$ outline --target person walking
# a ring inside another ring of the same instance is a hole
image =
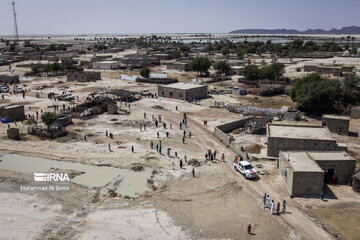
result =
[[[175,156],[177,159],[177,152],[175,150]]]
[[[183,134],[184,139],[186,136],[186,131],[184,129]]]
[[[282,212],[285,213],[286,211],[286,201],[285,200],[283,201]]]
[[[276,209],[274,200],[272,200],[271,207],[271,212],[274,216]]]
[[[266,201],[267,197],[266,192],[263,197],[263,198],[264,210],[266,206]]]
[[[193,166],[192,173],[192,174],[195,179],[195,170]]]
[[[182,138],[182,143],[185,144],[185,137]]]
[[[176,106],[176,111],[178,111],[178,106]]]
[[[182,130],[182,123],[180,121],[179,127],[180,125],[180,130]]]
[[[108,133],[107,129],[105,133],[106,137],[108,137]]]
[[[279,215],[280,213],[280,202],[278,202],[277,205],[276,210],[276,214]]]
[[[184,157],[185,163],[187,163],[187,156],[185,154]]]
[[[252,228],[251,224],[248,224],[247,229],[248,234],[251,234],[251,228]]]
[[[170,152],[171,149],[169,147],[167,150],[167,156],[170,157],[171,157]]]
[[[225,162],[225,155],[226,154],[222,153],[221,160],[223,162]],[[264,199],[264,203],[265,205],[266,196],[265,194]]]
[[[153,142],[151,140],[151,149],[153,149]]]
[[[206,161],[208,161],[208,154],[206,152],[205,157]]]
[[[144,112],[144,119],[146,119],[146,112]]]
[[[267,195],[266,200],[266,207],[269,208],[270,208],[270,199],[269,195]]]
[[[157,132],[157,138],[159,138],[159,132]]]
[[[133,154],[134,152],[134,146],[131,146],[131,150]]]
[[[182,170],[183,166],[183,162],[181,158],[180,160],[180,167]]]
[[[166,136],[168,139],[169,135],[169,132],[167,130],[166,132]]]
[[[108,145],[109,152],[112,152],[110,142]]]
[[[159,152],[159,145],[157,143],[156,147],[156,151]]]
[[[190,131],[189,133],[189,137],[190,139],[192,135]]]
[[[217,154],[215,149],[213,156],[214,154],[214,160],[216,160],[216,154]]]

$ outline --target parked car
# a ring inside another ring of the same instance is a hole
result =
[[[14,87],[13,92],[16,93],[23,93],[25,90],[22,88],[18,87]]]
[[[256,171],[252,165],[249,162],[245,161],[234,161],[234,169],[244,175],[245,178],[257,178],[258,176]]]
[[[64,101],[71,101],[75,99],[75,97],[71,94],[64,94],[60,96],[59,95],[58,99]]]
[[[148,96],[150,92],[148,90],[144,90],[140,92],[141,96]]]
[[[1,87],[0,88],[0,92],[3,93],[8,93],[9,92],[9,88],[5,86]]]

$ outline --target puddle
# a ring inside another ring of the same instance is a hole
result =
[[[91,188],[95,187],[98,188],[104,188],[111,189],[113,184],[119,180],[121,180],[115,192],[123,196],[127,195],[131,197],[135,197],[139,196],[145,192],[151,190],[147,184],[147,180],[152,176],[152,168],[144,167],[144,171],[136,172],[129,169],[122,169],[113,167],[101,166],[97,166],[71,162],[67,162],[35,157],[26,156],[15,154],[6,154],[0,153],[0,169],[9,170],[31,175],[35,172],[49,172],[51,168],[56,168],[64,170],[74,170],[84,172],[84,173],[73,178],[70,182],[83,186]]]

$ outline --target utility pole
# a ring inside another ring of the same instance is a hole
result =
[[[18,32],[17,21],[16,16],[15,5],[15,1],[12,1],[13,10],[14,24],[14,44],[15,42],[17,46],[19,39]]]

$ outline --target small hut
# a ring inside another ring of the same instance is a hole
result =
[[[352,187],[354,191],[359,192],[360,192],[360,172],[356,173],[354,176],[353,174],[352,180],[353,178],[352,183]]]

